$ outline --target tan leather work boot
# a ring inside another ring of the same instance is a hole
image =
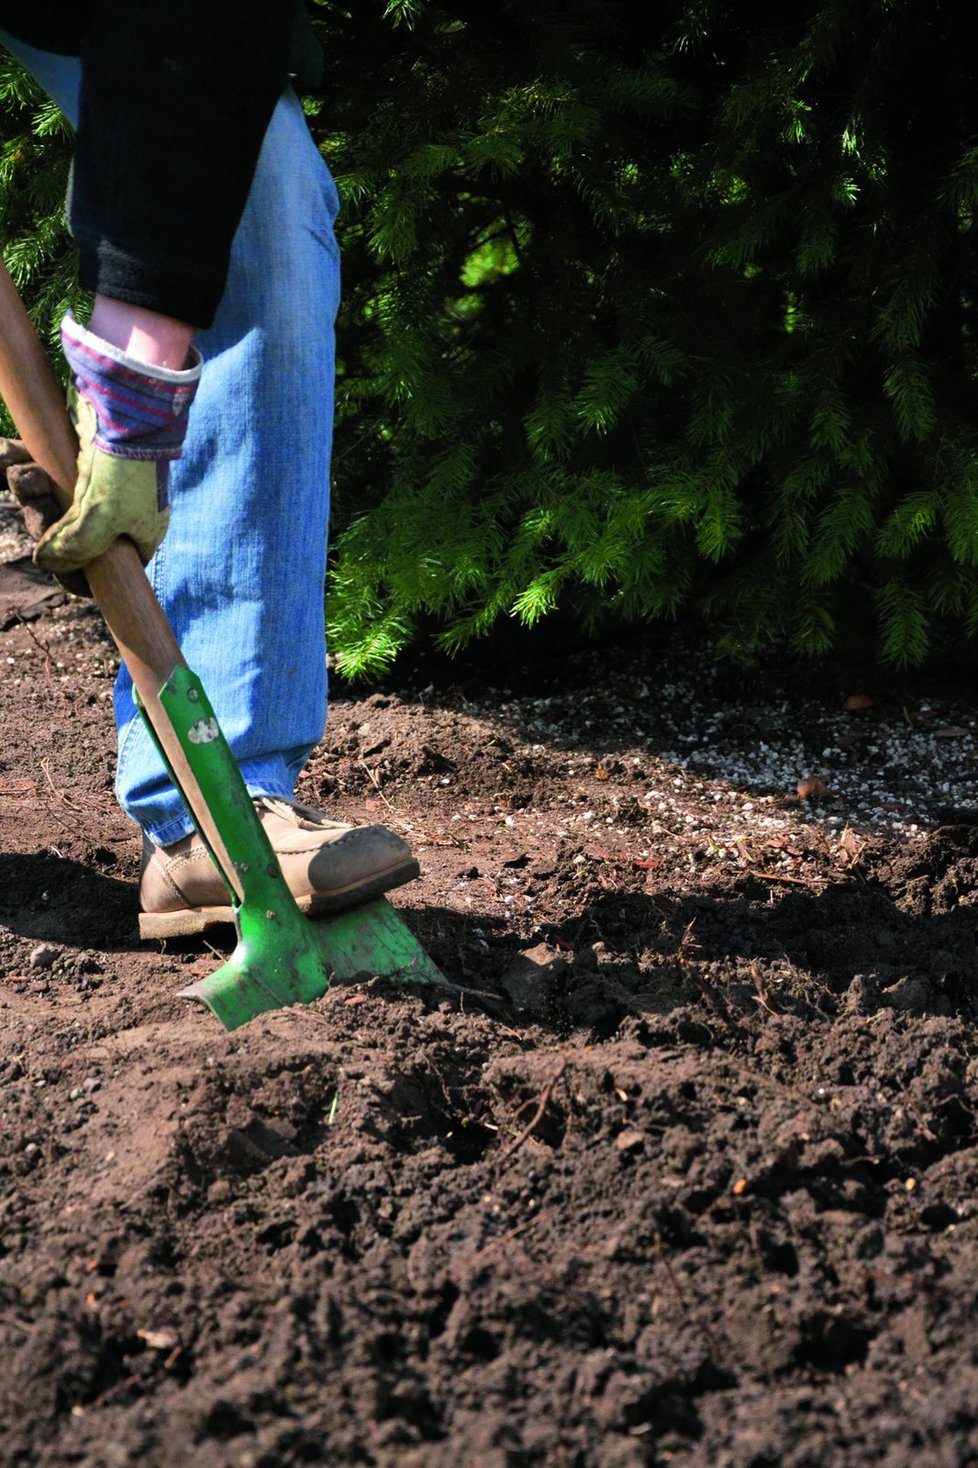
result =
[[[353,907],[419,876],[419,866],[406,842],[382,825],[355,827],[335,822],[312,808],[278,797],[256,797],[255,807],[282,868],[287,883],[300,908],[313,917]],[[210,927],[235,920],[228,893],[199,836],[195,833],[169,846],[157,849],[145,836],[141,874],[139,931],[142,938],[160,938],[197,934]]]

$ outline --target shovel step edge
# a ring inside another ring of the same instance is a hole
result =
[[[347,981],[360,976],[381,977],[397,982],[447,985],[447,980],[392,906],[382,897],[326,921],[301,918],[293,944],[284,944],[281,930],[241,908],[239,915],[240,942],[228,961],[214,973],[179,991],[177,996],[204,1003],[227,1029],[233,1029],[264,1012],[311,1002],[325,994],[332,980]]]

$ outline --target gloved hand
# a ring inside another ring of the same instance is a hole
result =
[[[143,364],[80,326],[69,311],[62,324],[62,344],[73,375],[68,397],[69,413],[79,438],[78,474],[71,508],[42,535],[35,549],[36,562],[60,578],[96,558],[121,536],[129,536],[146,563],[165,536],[169,518],[168,497],[169,462],[180,456],[190,409],[201,372],[201,354],[191,347],[191,367],[179,371]]]

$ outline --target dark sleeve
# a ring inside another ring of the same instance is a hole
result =
[[[69,211],[71,228],[80,250],[82,283],[89,289],[205,327],[211,323],[224,289],[232,240],[243,210],[265,130],[287,81],[296,0],[170,0],[165,6],[136,4],[131,0],[95,0],[93,19],[84,42],[81,101]]]

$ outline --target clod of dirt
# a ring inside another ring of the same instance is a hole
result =
[[[931,987],[925,980],[911,976],[904,976],[894,984],[882,990],[881,997],[894,1008],[908,1013],[917,1014],[923,1013],[932,997]]]
[[[542,943],[521,953],[510,965],[500,979],[499,984],[517,1010],[540,1014],[545,1012],[550,1002],[555,983],[570,968],[566,955]]]

